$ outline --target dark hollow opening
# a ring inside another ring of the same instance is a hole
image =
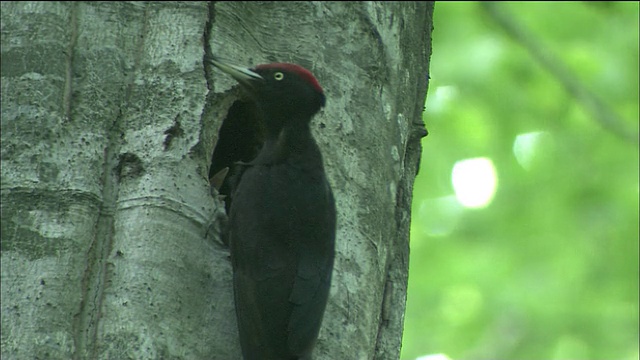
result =
[[[219,194],[224,195],[225,207],[228,214],[231,202],[231,191],[240,174],[242,167],[237,163],[248,163],[256,157],[264,142],[264,132],[261,121],[257,117],[255,103],[238,99],[231,107],[219,130],[218,139],[213,154],[208,178],[212,179],[226,168],[229,169],[222,183],[217,185]]]

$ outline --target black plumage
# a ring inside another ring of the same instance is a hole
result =
[[[266,133],[264,144],[255,159],[243,166],[244,170],[232,193],[229,223],[229,231],[236,310],[242,351],[245,360],[308,359],[318,335],[329,293],[334,258],[336,213],[333,195],[325,175],[321,153],[310,131],[310,120],[326,102],[323,92],[315,77],[307,70],[297,65],[282,63],[260,65],[251,70],[237,67],[212,58],[211,63],[232,76],[247,89],[255,103]]]

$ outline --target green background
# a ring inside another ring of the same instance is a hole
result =
[[[566,75],[579,79],[583,87],[603,101],[609,111],[618,115],[618,125],[630,138],[616,133],[601,122],[609,117],[596,113],[567,91],[558,76],[550,74],[520,41],[512,38],[481,3],[436,3],[430,81],[424,120],[430,133],[423,141],[421,170],[415,184],[411,236],[410,273],[402,359],[413,359],[430,354],[444,354],[452,359],[638,359],[638,278],[639,206],[638,127],[639,107],[638,2],[508,3],[494,4],[544,47],[544,53],[558,57]],[[465,208],[456,201],[450,175],[456,161],[480,157],[491,159],[497,171],[497,192],[489,205],[480,209]],[[529,156],[527,166],[521,165],[513,151],[516,135],[542,131]]]

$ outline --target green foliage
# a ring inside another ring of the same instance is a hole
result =
[[[570,95],[560,81],[536,61],[527,50],[505,32],[479,3],[440,3],[436,4],[430,87],[424,117],[430,135],[424,139],[421,171],[415,183],[412,226],[409,288],[402,359],[414,359],[422,355],[443,353],[452,359],[638,359],[639,164],[638,145],[608,130],[600,117]],[[637,138],[639,110],[638,2],[622,3],[599,2],[543,3],[498,3],[550,53],[560,58],[568,70],[620,117],[621,127]],[[497,193],[486,208],[468,209],[457,203],[451,183],[451,170],[458,160],[483,156],[492,160],[498,173]],[[529,150],[526,161],[514,155],[515,136],[535,132],[541,135]]]

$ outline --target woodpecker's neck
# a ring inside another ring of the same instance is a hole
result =
[[[311,133],[308,120],[306,121],[292,121],[278,131],[269,131],[265,144],[260,153],[256,159],[256,163],[261,164],[271,164],[287,162],[290,163],[303,164],[310,167],[322,166],[322,160],[320,151]]]

